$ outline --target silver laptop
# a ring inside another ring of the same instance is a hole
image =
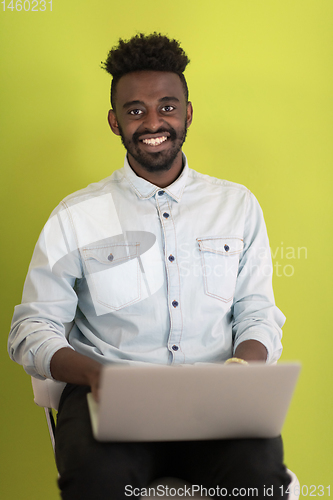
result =
[[[258,363],[245,365],[204,364],[169,366],[149,365],[134,366],[110,365],[103,368],[100,392],[100,401],[97,405],[90,392],[87,397],[95,439],[102,441],[158,441],[245,438],[253,437],[262,438],[278,436],[281,432],[300,370],[300,364],[296,363],[269,365]]]

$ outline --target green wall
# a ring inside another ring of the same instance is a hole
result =
[[[332,94],[333,4],[331,0],[170,0],[166,2],[127,0],[117,1],[53,0],[53,12],[4,11],[0,2],[1,126],[1,284],[1,438],[0,497],[7,500],[58,498],[55,468],[43,412],[33,404],[29,378],[20,367],[9,360],[6,351],[7,336],[14,305],[20,301],[24,278],[38,234],[53,208],[66,195],[108,175],[123,164],[124,152],[118,138],[112,135],[106,122],[110,79],[100,68],[100,63],[120,36],[127,38],[138,32],[160,31],[180,40],[192,60],[186,74],[194,109],[194,119],[184,149],[191,167],[204,173],[245,184],[258,198],[265,213],[275,265],[274,282],[277,303],[287,317],[284,333],[284,360],[300,360],[303,365],[301,377],[283,433],[287,465],[297,474],[302,485],[330,485],[332,481],[333,417],[332,388],[332,337],[330,319],[332,308],[332,128]]]

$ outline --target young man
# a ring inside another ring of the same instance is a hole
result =
[[[276,498],[281,498],[279,486],[288,486],[289,477],[283,464],[281,439],[262,439],[159,443],[98,443],[92,436],[85,395],[90,389],[97,400],[101,367],[107,363],[153,363],[170,364],[231,361],[239,364],[254,361],[272,362],[279,358],[282,349],[280,339],[284,316],[275,306],[271,283],[271,264],[268,240],[261,210],[254,196],[242,186],[203,175],[189,169],[182,147],[193,113],[183,72],[189,60],[177,42],[155,33],[149,36],[139,35],[111,50],[104,67],[113,77],[111,92],[112,109],[107,117],[112,131],[120,136],[127,151],[124,167],[106,179],[68,197],[53,212],[38,241],[26,281],[22,304],[16,307],[9,342],[9,355],[34,376],[68,382],[60,403],[56,436],[56,456],[63,499],[125,499],[125,485],[144,489],[154,478],[173,475],[205,487],[258,488],[260,498],[263,494],[263,485],[273,486]]]

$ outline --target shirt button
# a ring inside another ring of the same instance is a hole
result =
[[[164,211],[163,215],[166,219],[167,218],[169,217],[169,213],[165,212]]]
[[[163,190],[159,191],[158,190],[158,195],[161,196],[165,193],[164,192]]]
[[[178,306],[178,303],[175,299],[172,303],[173,306],[176,307]]]
[[[114,257],[112,254],[109,254],[107,258],[108,258],[109,261],[113,261]]]
[[[224,246],[225,251],[228,252],[230,248],[226,243]]]
[[[176,259],[175,258],[173,255],[170,255],[168,258],[169,261],[172,262]]]
[[[179,347],[177,345],[173,345],[172,348],[173,351],[178,351]]]

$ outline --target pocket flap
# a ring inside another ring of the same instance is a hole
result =
[[[86,259],[95,260],[103,264],[109,265],[120,261],[129,260],[137,256],[138,252],[139,243],[130,243],[126,244],[117,244],[99,247],[90,247],[83,250]]]
[[[206,237],[204,238],[197,238],[198,243],[200,251],[205,251],[218,254],[229,256],[234,255],[240,253],[243,249],[243,241],[241,238],[233,237]]]

